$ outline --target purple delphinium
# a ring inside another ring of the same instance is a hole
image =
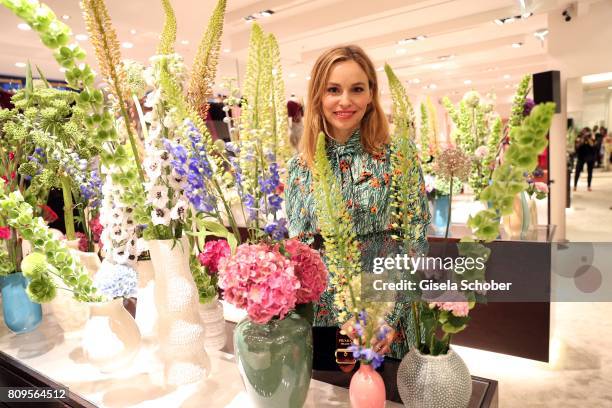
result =
[[[264,232],[271,236],[272,240],[282,241],[287,235],[288,231],[286,226],[287,222],[286,218],[281,218],[281,219],[269,222],[264,228]]]
[[[89,203],[89,206],[93,208],[98,208],[101,201],[102,181],[99,176],[97,170],[92,170],[87,178],[83,184],[82,182],[79,186],[81,194],[85,202]]]
[[[354,345],[349,346],[348,351],[353,353],[353,357],[358,360],[361,360],[369,364],[371,364],[374,369],[376,369],[381,366],[384,360],[384,356],[380,354],[375,352],[370,348],[364,348],[358,345],[352,344]]]

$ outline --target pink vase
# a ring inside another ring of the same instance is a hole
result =
[[[372,365],[361,363],[358,371],[353,376],[350,383],[349,392],[351,408],[384,408],[386,399],[386,394],[384,382],[380,374],[373,369]]]

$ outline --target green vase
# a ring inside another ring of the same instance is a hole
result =
[[[299,408],[303,406],[306,399],[311,378],[313,349],[311,327],[306,320],[295,313],[291,313],[282,320],[275,319],[265,324],[257,324],[247,319],[239,323],[234,332],[234,345],[240,372],[248,395],[255,407],[265,408]]]

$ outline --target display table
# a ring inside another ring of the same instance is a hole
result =
[[[212,376],[202,383],[167,389],[157,385],[162,368],[156,356],[156,345],[145,342],[132,364],[124,369],[110,374],[103,374],[85,361],[78,336],[66,338],[51,314],[47,314],[38,328],[31,333],[16,335],[9,331],[0,318],[0,387],[12,386],[17,387],[35,386],[56,387],[68,387],[70,399],[50,406],[93,407],[204,407],[235,407],[246,408],[251,406],[245,393],[234,357],[231,353],[225,352],[210,353]],[[330,372],[323,375],[316,373],[312,382],[305,407],[326,407],[349,406],[347,389],[328,382],[344,383],[347,379]],[[474,378],[473,403],[469,407],[497,407],[497,382]],[[388,402],[386,407],[402,407],[399,403]],[[228,323],[230,333],[234,324]]]

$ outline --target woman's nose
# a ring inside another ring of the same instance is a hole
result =
[[[351,104],[350,94],[347,92],[343,92],[341,95],[340,100],[339,102],[341,106],[345,107],[346,106],[350,106]]]

